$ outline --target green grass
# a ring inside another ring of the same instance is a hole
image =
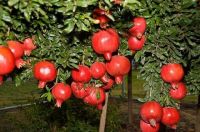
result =
[[[138,73],[139,72],[134,70],[132,73],[132,86],[133,90],[132,91],[134,100],[135,99],[139,97],[144,97],[145,95],[145,91],[143,89],[143,85],[144,81],[137,78]],[[122,94],[122,85],[118,85],[112,90],[111,95],[114,96],[121,96]],[[127,75],[125,78],[125,94],[127,97],[128,88]]]
[[[37,82],[34,80],[30,80],[25,83],[21,84],[20,86],[16,87],[13,81],[5,81],[3,85],[0,86],[0,107],[15,105],[24,104],[24,103],[28,103],[39,97],[39,92],[42,91],[37,88]]]

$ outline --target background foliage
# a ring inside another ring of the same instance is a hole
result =
[[[147,92],[145,100],[140,99],[140,101],[151,100],[155,100],[159,101],[164,105],[176,105],[174,101],[169,98],[168,93],[169,85],[163,82],[160,77],[160,69],[163,64],[174,62],[180,63],[184,66],[186,75],[184,79],[191,94],[199,94],[200,88],[200,75],[199,77],[200,55],[200,38],[199,26],[200,20],[200,11],[197,1],[191,0],[168,0],[164,1],[160,0],[143,0],[139,1],[135,0],[124,0],[121,5],[116,5],[110,0],[39,0],[5,0],[0,2],[0,43],[5,45],[5,41],[10,39],[22,41],[24,38],[34,36],[37,49],[33,51],[30,57],[24,57],[24,59],[31,59],[31,63],[32,65],[40,60],[45,60],[54,61],[59,70],[58,81],[65,81],[70,82],[71,68],[77,67],[78,64],[83,64],[90,65],[96,60],[104,60],[101,56],[95,54],[91,47],[91,37],[94,32],[100,29],[100,27],[92,17],[92,11],[98,7],[103,8],[112,12],[112,15],[108,16],[112,21],[109,22],[109,27],[116,28],[121,36],[121,43],[119,53],[127,56],[132,54],[127,49],[127,38],[123,36],[131,26],[131,19],[135,16],[142,16],[146,18],[148,27],[146,32],[147,40],[146,44],[143,49],[134,55],[136,62],[140,63],[140,77],[146,81],[144,87]],[[14,77],[17,85],[26,80],[32,77],[32,66],[15,71],[12,75]]]

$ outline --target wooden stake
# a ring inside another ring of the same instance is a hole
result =
[[[99,128],[99,132],[104,132],[105,130],[106,120],[107,112],[107,108],[108,102],[109,94],[110,93],[106,92],[105,104],[104,104],[101,115]]]
[[[133,114],[132,110],[133,112],[132,103],[132,65],[131,66],[130,71],[128,75],[128,124],[129,122],[128,126],[130,126],[128,128],[132,129],[128,131],[132,131],[133,123]],[[132,58],[129,59],[132,64],[132,62]]]

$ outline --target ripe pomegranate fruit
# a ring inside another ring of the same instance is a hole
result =
[[[141,39],[141,38],[144,33],[146,29],[146,22],[145,18],[141,17],[135,17],[134,19],[133,17],[132,23],[133,21],[133,26],[130,30],[129,28],[129,32],[130,32],[132,36],[139,38],[137,39]]]
[[[166,82],[171,83],[175,83],[181,81],[184,75],[184,71],[182,66],[181,64],[173,63],[168,63],[170,64],[163,65],[161,69],[161,78]]]
[[[152,124],[150,125],[155,127],[156,126],[156,122],[159,122],[161,120],[163,112],[161,105],[158,102],[154,101],[150,101],[145,103],[141,106],[140,113],[140,115],[142,119],[146,122]]]
[[[114,80],[110,79],[109,79],[107,83],[103,86],[101,88],[105,90],[110,90],[114,84]]]
[[[80,65],[79,64],[78,69],[72,69],[71,76],[72,74],[72,79],[77,82],[86,83],[90,81],[91,77],[91,73],[89,67],[84,65]]]
[[[103,105],[101,104],[99,104],[95,107],[99,110],[102,110],[103,109]]]
[[[105,74],[99,79],[104,83],[108,83],[110,78],[107,74]]]
[[[36,47],[33,42],[33,39],[31,38],[26,38],[23,42],[24,50],[24,54],[28,56],[30,56],[30,55],[32,51],[32,50],[36,49]]]
[[[53,97],[54,97],[56,101],[56,105],[57,107],[61,107],[62,103],[71,97],[72,92],[70,87],[67,83],[66,85],[63,83],[58,83],[52,88],[52,92],[51,90]]]
[[[123,76],[129,72],[131,64],[130,63],[129,59],[124,56],[116,55],[117,56],[113,56],[111,59],[111,61],[106,63],[106,69],[109,74],[115,77],[115,81],[117,84],[121,84],[123,79]]]
[[[94,8],[93,14],[93,18],[99,20],[100,26],[103,27],[104,27],[105,24],[109,22],[110,19],[106,16],[106,14],[110,14],[110,12],[108,11],[102,10],[104,9],[97,8],[95,10]]]
[[[56,78],[57,72],[56,68],[54,64],[48,61],[41,61],[35,64],[33,69],[34,77],[38,80],[39,80],[38,88],[44,88],[47,82],[51,82],[52,81]]]
[[[9,48],[5,46],[0,46],[0,75],[5,75],[13,71],[15,67],[15,58],[13,54]]]
[[[140,126],[141,132],[158,132],[160,127],[160,124],[158,123],[157,122],[155,127],[153,126],[150,125],[152,124],[147,123],[142,120],[140,120]]]
[[[124,0],[113,0],[114,4],[118,4],[118,5],[122,4],[122,1]]]
[[[3,76],[0,75],[0,85],[4,84],[3,83]]]
[[[112,53],[113,52],[117,51],[117,50],[119,46],[119,37],[117,33],[114,29],[110,28],[105,30],[101,30],[98,32],[93,34],[92,39],[92,46],[95,52],[99,54],[103,54],[105,59],[109,61],[111,59]]]
[[[180,115],[178,110],[176,108],[170,107],[164,107],[163,110],[163,114],[161,122],[165,125],[166,125],[174,129],[176,129],[177,123],[178,123],[180,119]]]
[[[129,37],[128,42],[128,46],[130,50],[134,51],[141,50],[144,45],[145,41],[145,36],[144,35],[140,38],[142,39],[139,39],[133,36]]]
[[[19,69],[24,65],[25,65],[26,62],[21,59],[22,56],[23,58],[24,52],[23,45],[19,42],[18,41],[14,41],[10,40],[11,41],[7,41],[7,44],[9,48],[13,54],[15,58],[15,64],[18,69]]]
[[[97,62],[93,63],[90,67],[90,70],[93,78],[98,79],[105,75],[106,71],[105,64],[102,62]]]
[[[182,99],[186,96],[187,92],[187,89],[184,83],[182,82],[178,82],[180,83],[172,83],[171,85],[170,92],[169,90],[170,96],[174,99],[181,100]]]
[[[90,104],[88,105],[96,106],[103,103],[105,100],[105,91],[103,89],[94,87],[93,86],[89,86],[90,88],[89,87],[90,90],[88,95],[83,99],[85,103]]]
[[[88,95],[90,90],[90,87],[85,87],[83,83],[76,82],[72,82],[71,85],[72,92],[75,97],[81,99],[82,99]]]

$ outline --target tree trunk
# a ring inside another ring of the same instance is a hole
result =
[[[129,73],[128,76],[128,121],[129,125],[128,123],[128,129],[131,129],[129,131],[133,132],[131,131],[133,131],[133,114],[132,110],[133,112],[132,103],[132,65]],[[129,59],[130,61],[131,63],[131,59]]]
[[[200,93],[198,96],[198,102],[197,107],[200,108]]]
[[[108,100],[109,94],[110,93],[106,92],[105,104],[104,104],[101,115],[99,128],[99,132],[104,132],[105,130],[106,121],[107,111]]]

